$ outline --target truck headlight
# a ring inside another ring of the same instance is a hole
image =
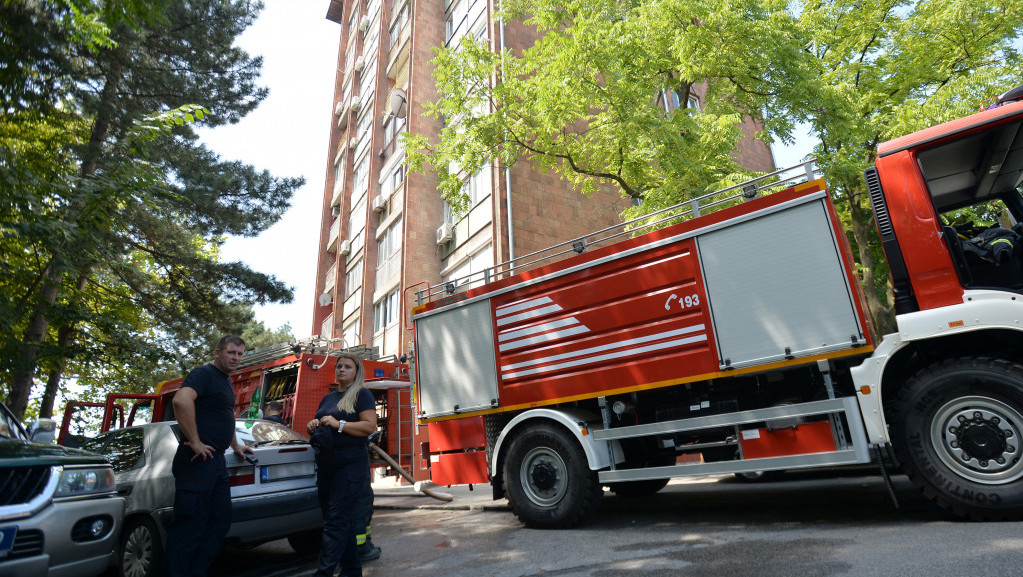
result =
[[[110,467],[97,467],[93,468],[63,468],[55,494],[55,498],[70,497],[78,497],[111,492],[115,489],[114,473]]]

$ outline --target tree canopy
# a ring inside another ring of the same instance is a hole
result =
[[[1023,3],[1009,0],[787,2],[783,0],[582,0],[565,2],[546,0],[505,0],[503,17],[536,28],[538,40],[521,52],[502,50],[498,43],[465,38],[440,51],[433,62],[440,97],[426,111],[445,121],[437,142],[418,134],[407,137],[410,167],[434,166],[443,196],[456,207],[464,205],[459,171],[473,173],[493,158],[509,164],[526,157],[541,170],[555,170],[586,193],[609,184],[641,202],[624,216],[636,217],[733,184],[749,175],[735,160],[741,119],[755,118],[763,128],[758,136],[768,143],[791,142],[795,125],[806,125],[819,145],[806,156],[815,156],[836,198],[855,250],[869,308],[881,332],[891,328],[889,283],[861,176],[882,141],[977,110],[984,101],[1020,83],[1022,59],[1017,48],[1023,27]],[[664,96],[673,95],[682,104],[693,89],[704,94],[700,109],[664,106]]]
[[[0,4],[0,55],[5,60],[0,68],[0,186],[4,197],[0,209],[0,368],[8,405],[20,417],[45,374],[41,413],[51,412],[54,393],[71,379],[85,387],[151,390],[160,374],[178,374],[193,363],[204,362],[221,332],[266,334],[267,330],[253,320],[252,304],[291,301],[291,290],[279,281],[239,263],[220,261],[220,247],[227,235],[254,236],[280,219],[302,179],[278,177],[240,161],[226,161],[200,143],[192,126],[199,121],[211,127],[235,122],[257,106],[268,92],[258,84],[262,60],[234,46],[235,39],[254,21],[262,3],[242,0],[195,0],[183,1],[17,0]]]

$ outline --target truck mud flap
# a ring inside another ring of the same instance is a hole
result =
[[[857,402],[853,396],[798,404],[625,427],[591,431],[596,441],[608,441],[730,427],[735,427],[734,444],[738,444],[741,455],[744,451],[757,457],[706,463],[697,462],[647,468],[600,471],[599,482],[605,483],[733,473],[757,470],[781,470],[867,463],[871,460],[869,448]],[[780,434],[767,425],[774,420],[825,416],[828,420],[820,420],[788,428],[789,433]]]

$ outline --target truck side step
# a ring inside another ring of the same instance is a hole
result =
[[[683,476],[696,476],[762,470],[778,470],[866,463],[870,462],[870,453],[856,397],[841,398],[776,407],[603,430],[592,430],[594,440],[604,441],[735,426],[737,439],[741,434],[740,426],[793,417],[829,416],[836,449],[828,451],[704,463],[683,464],[668,466],[603,471],[599,473],[599,482],[605,483],[654,479]],[[841,417],[844,413],[846,425],[843,430]]]

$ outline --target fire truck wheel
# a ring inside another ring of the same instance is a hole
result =
[[[891,422],[892,442],[899,461],[912,482],[928,497],[957,514],[978,520],[1023,520],[1023,367],[1018,364],[998,359],[969,357],[949,359],[922,370],[909,380],[900,392],[894,417]]]
[[[510,506],[517,517],[530,528],[568,528],[576,525],[597,510],[602,492],[596,472],[590,470],[585,456],[577,440],[561,427],[553,424],[532,425],[516,436],[509,448],[503,471],[503,477]]]
[[[118,550],[119,570],[119,577],[155,577],[163,574],[164,563],[162,547],[157,528],[153,521],[148,518],[142,517],[128,521],[122,531]]]

